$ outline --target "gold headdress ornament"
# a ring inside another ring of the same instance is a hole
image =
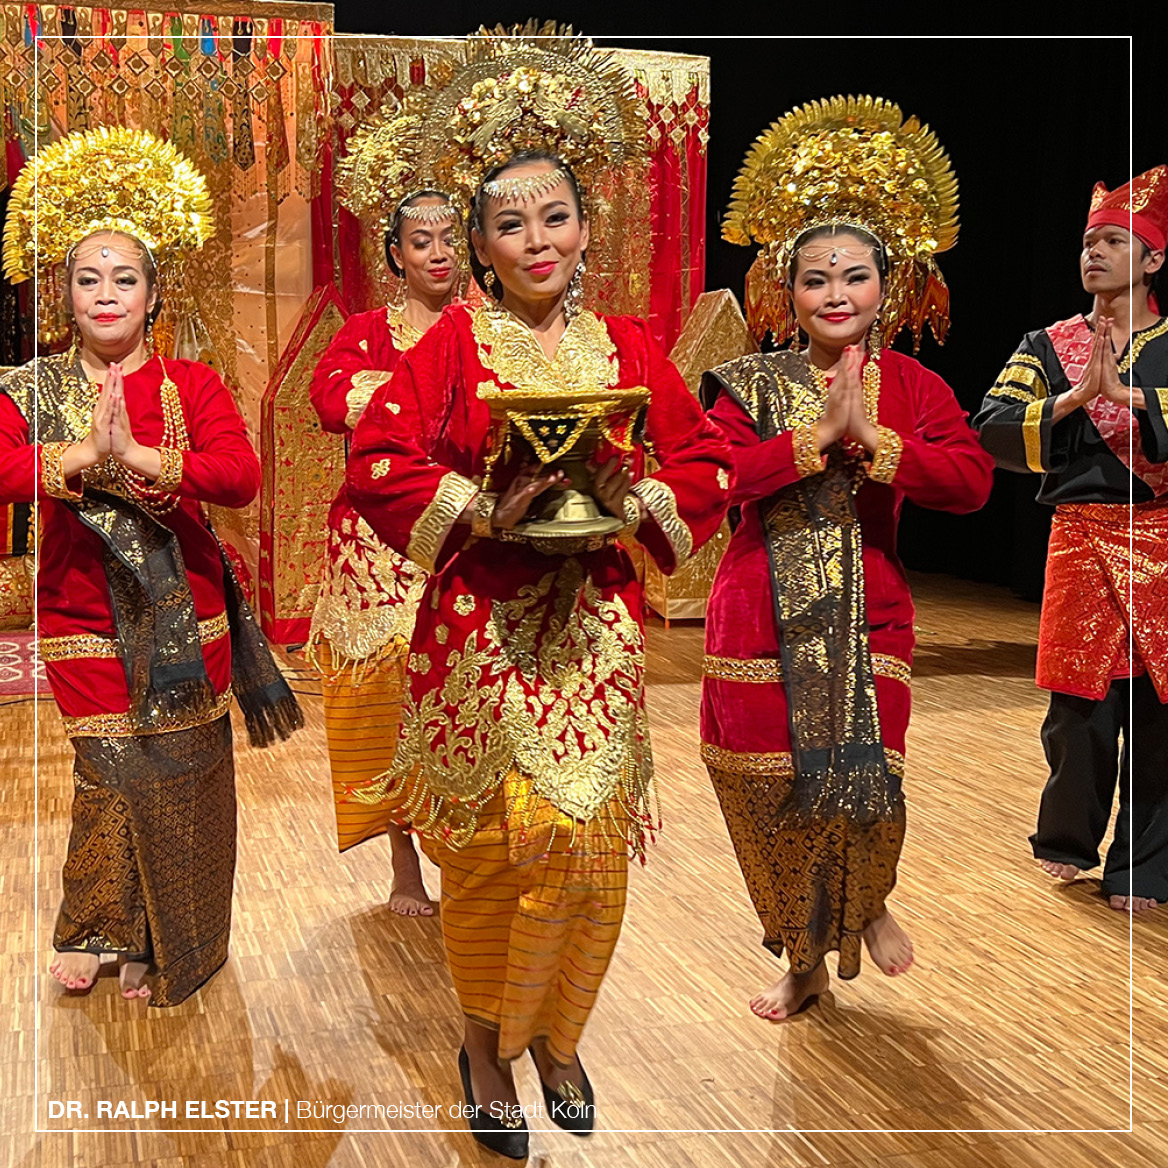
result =
[[[128,233],[149,248],[169,293],[175,295],[183,261],[209,238],[213,230],[211,201],[203,175],[169,143],[148,133],[115,126],[70,134],[39,151],[22,170],[12,188],[3,241],[3,273],[15,284],[40,274],[40,334],[47,344],[68,334],[60,303],[65,261],[73,246],[96,231]]]
[[[430,174],[424,144],[421,138],[422,113],[432,97],[432,91],[422,91],[401,103],[392,101],[370,122],[362,126],[349,140],[347,153],[337,166],[336,181],[341,203],[368,226],[387,232],[394,215],[400,210],[404,217],[433,224],[452,217],[463,218],[463,210]],[[401,205],[424,190],[440,190],[452,206],[446,208],[436,205],[405,207]]]
[[[523,150],[541,150],[560,156],[572,169],[592,201],[590,209],[602,218],[608,194],[614,194],[624,165],[645,150],[644,114],[631,73],[609,53],[598,51],[586,37],[574,35],[570,26],[531,21],[512,28],[481,29],[466,39],[465,62],[456,66],[440,88],[414,92],[388,119],[396,117],[401,124],[393,132],[394,164],[404,186],[430,185],[453,194],[466,214],[485,172]],[[499,192],[507,197],[536,197],[545,175],[517,186],[502,179]],[[361,181],[365,189],[373,190],[373,177]],[[392,132],[387,128],[382,137],[388,142]]]
[[[786,286],[789,261],[797,237],[812,228],[834,224],[862,228],[879,239],[887,249],[889,264],[884,307],[881,313],[883,342],[889,342],[902,327],[911,328],[917,348],[926,321],[941,343],[949,326],[949,292],[933,256],[953,246],[957,237],[957,183],[947,157],[933,133],[916,118],[903,119],[899,106],[879,98],[839,96],[798,107],[773,124],[752,146],[735,183],[732,200],[723,225],[723,238],[738,244],[760,243],[763,249],[747,277],[747,318],[759,338],[769,330],[779,344],[794,332],[795,323]]]

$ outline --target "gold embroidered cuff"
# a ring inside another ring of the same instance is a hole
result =
[[[675,495],[672,489],[660,479],[650,477],[641,480],[632,486],[630,493],[639,497],[661,529],[673,550],[677,567],[681,565],[691,557],[693,549],[693,536],[688,526],[680,516]]]
[[[158,477],[153,486],[153,490],[162,493],[172,494],[176,492],[182,480],[184,471],[184,459],[182,451],[172,447],[162,446],[158,448],[161,460],[161,469]]]
[[[63,468],[63,456],[72,443],[68,442],[51,442],[41,445],[41,473],[42,485],[46,493],[54,497],[66,499],[78,499],[82,497],[82,492],[74,492],[68,487]]]
[[[888,654],[873,653],[871,657],[873,675],[883,677],[900,682],[906,686],[911,684],[911,668],[907,662]]]
[[[478,538],[490,538],[494,535],[493,516],[499,497],[497,492],[480,491],[475,500],[471,524],[472,535]]]
[[[800,477],[808,477],[822,472],[826,466],[826,458],[819,452],[817,425],[812,424],[795,427],[792,431],[792,442],[795,465]]]
[[[1045,401],[1039,400],[1027,405],[1022,424],[1022,431],[1027,467],[1034,472],[1043,472],[1041,426]]]
[[[452,471],[444,475],[440,481],[434,496],[412,528],[407,549],[407,558],[430,573],[435,572],[438,554],[451,529],[479,490],[478,484]]]
[[[631,534],[638,528],[642,517],[641,507],[636,496],[630,492],[624,497],[623,508],[623,515],[625,526],[624,530]]]
[[[887,484],[893,481],[900,463],[903,451],[903,440],[899,434],[892,430],[878,425],[878,441],[867,476],[874,481]]]

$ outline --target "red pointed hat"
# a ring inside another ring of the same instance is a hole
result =
[[[1087,229],[1106,224],[1127,228],[1147,245],[1156,250],[1164,249],[1168,240],[1168,166],[1161,164],[1132,179],[1128,184],[1109,192],[1103,183],[1097,183],[1093,191]]]

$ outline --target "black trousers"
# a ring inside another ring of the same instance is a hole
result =
[[[1148,676],[1113,682],[1102,702],[1053,692],[1041,735],[1051,773],[1041,798],[1037,830],[1030,838],[1035,857],[1070,864],[1087,871],[1100,864],[1099,845],[1105,835],[1118,781],[1119,806],[1112,843],[1104,865],[1102,889],[1105,895],[1134,895],[1168,903],[1168,706],[1160,702]]]

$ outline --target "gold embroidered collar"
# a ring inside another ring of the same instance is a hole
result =
[[[395,305],[388,305],[386,309],[386,322],[395,350],[400,353],[404,353],[414,346],[424,336],[424,331],[411,324],[405,319],[403,309]]]
[[[500,307],[484,306],[473,311],[471,320],[480,362],[499,382],[530,393],[553,394],[577,398],[582,392],[607,390],[617,384],[620,373],[615,344],[602,319],[591,311],[580,312],[568,325],[552,358],[548,358],[533,330],[509,311]]]

